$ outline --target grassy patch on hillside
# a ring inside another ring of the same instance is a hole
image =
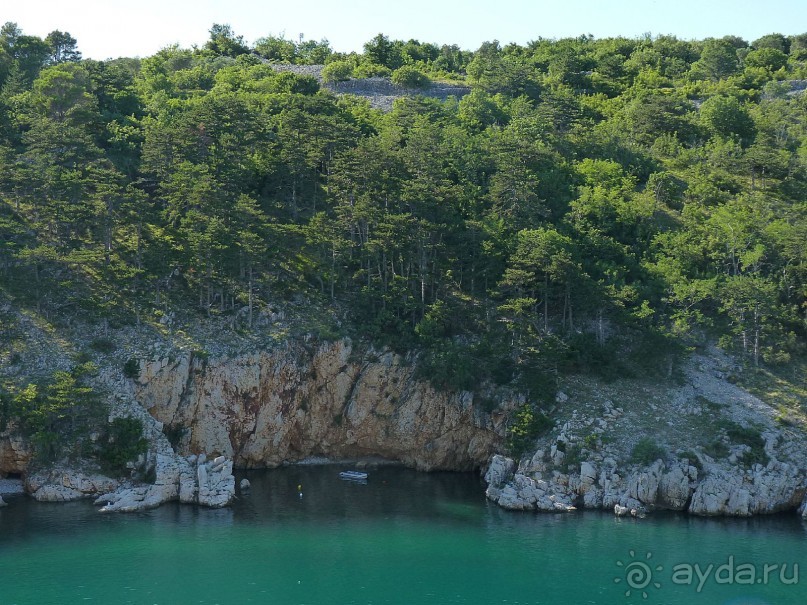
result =
[[[801,357],[793,360],[787,364],[770,368],[757,368],[739,373],[736,379],[738,384],[765,402],[778,410],[777,421],[781,424],[798,427],[804,430],[807,425],[807,358]]]

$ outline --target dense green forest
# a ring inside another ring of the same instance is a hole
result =
[[[42,40],[7,22],[0,30],[0,287],[4,298],[56,325],[72,317],[98,325],[99,333],[120,324],[155,322],[167,314],[222,318],[235,331],[250,332],[263,310],[300,300],[316,314],[322,339],[348,335],[421,355],[421,371],[439,387],[473,388],[483,380],[552,394],[546,383],[563,371],[664,372],[677,350],[716,341],[752,364],[778,364],[804,354],[807,333],[807,36],[768,35],[751,42],[735,37],[688,42],[674,37],[539,39],[524,46],[487,42],[475,51],[377,36],[358,54],[334,53],[328,43],[265,37],[251,46],[225,25],[214,25],[202,48],[168,47],[145,59],[82,60],[76,39],[56,30]],[[330,93],[315,77],[274,70],[275,63],[323,64],[326,82],[380,75],[406,87],[428,87],[432,81],[463,83],[471,92],[445,102],[403,93],[389,113],[372,109],[365,98]]]

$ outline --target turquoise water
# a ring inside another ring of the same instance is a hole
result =
[[[301,467],[249,473],[253,491],[228,510],[211,510],[173,504],[135,515],[101,515],[89,503],[41,504],[18,498],[0,512],[0,604],[132,603],[145,605],[270,603],[275,604],[615,604],[626,603],[774,605],[807,603],[807,526],[793,516],[746,520],[705,520],[676,515],[658,515],[643,520],[623,519],[595,512],[555,515],[508,513],[486,502],[479,479],[471,475],[425,474],[391,468],[374,471],[366,485],[338,480],[336,467]],[[650,570],[650,581],[629,573]],[[780,566],[764,577],[764,564]],[[297,485],[302,483],[303,497],[297,495]],[[687,584],[687,568],[694,572]]]

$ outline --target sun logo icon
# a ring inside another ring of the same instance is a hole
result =
[[[661,588],[661,583],[653,581],[653,573],[662,571],[664,566],[658,565],[652,568],[650,562],[653,553],[647,552],[645,556],[645,560],[636,560],[635,550],[628,551],[632,560],[625,563],[621,561],[616,562],[616,566],[624,568],[624,578],[620,577],[615,578],[614,582],[618,584],[624,580],[628,587],[625,593],[625,597],[630,597],[634,591],[638,594],[641,594],[643,599],[648,599],[648,594],[646,590],[651,585],[657,589]]]

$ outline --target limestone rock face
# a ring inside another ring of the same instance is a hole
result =
[[[744,472],[733,472],[722,469],[713,469],[697,487],[693,495],[689,509],[690,513],[701,515],[715,515],[748,516],[756,514],[768,514],[797,508],[806,496],[802,478],[796,467],[783,463],[773,462],[767,468],[756,465],[754,469]]]
[[[207,507],[219,508],[230,504],[235,495],[235,480],[232,472],[233,462],[218,456],[214,461],[198,467],[198,503]],[[204,477],[201,475],[204,468]]]
[[[130,383],[113,373],[109,373],[103,378],[117,396],[112,399],[110,420],[119,417],[135,417],[143,423],[143,434],[150,447],[141,462],[148,468],[153,468],[155,477],[154,484],[136,484],[130,481],[119,481],[99,474],[61,466],[47,470],[30,473],[25,480],[25,491],[40,501],[58,502],[94,497],[104,512],[114,511],[129,512],[153,508],[167,501],[180,500],[212,507],[227,506],[234,497],[234,480],[231,460],[220,457],[208,462],[203,455],[189,460],[175,453],[163,432],[163,426],[145,411],[132,396]]]
[[[516,473],[516,464],[512,459],[499,455],[494,455],[484,479],[490,484],[486,491],[486,496],[504,508],[511,510],[537,510],[547,512],[567,512],[575,510],[572,493],[564,483],[563,476],[557,475],[552,482],[530,477],[521,469]]]
[[[103,505],[101,512],[132,512],[156,507],[165,502],[179,499],[183,503],[197,504],[217,508],[229,505],[234,497],[235,489],[235,480],[232,474],[232,461],[221,457],[209,462],[203,457],[192,456],[187,459],[175,456],[158,454],[155,468],[157,481],[152,485],[124,486],[114,492],[102,495],[96,499],[96,504]]]
[[[494,455],[491,460],[489,467],[484,477],[489,486],[495,489],[503,487],[505,483],[511,479],[514,473],[516,467],[515,462],[511,459],[501,455]]]
[[[698,476],[697,468],[690,466],[687,462],[679,461],[671,466],[661,477],[658,490],[657,506],[673,510],[685,510],[694,489]]]
[[[27,476],[26,491],[41,501],[66,501],[93,496],[104,511],[132,511],[150,508],[171,500],[216,507],[228,505],[234,496],[233,466],[248,468],[270,467],[311,457],[350,458],[377,456],[395,460],[422,470],[469,470],[481,467],[503,439],[507,411],[487,413],[474,403],[472,392],[436,392],[428,382],[415,377],[415,363],[391,352],[356,351],[348,340],[318,345],[295,339],[265,351],[230,357],[213,358],[186,353],[153,361],[141,361],[139,379],[127,380],[116,366],[100,367],[98,379],[110,395],[110,421],[121,416],[140,419],[149,445],[144,464],[157,476],[153,484],[124,483],[77,470],[63,468]],[[11,429],[0,434],[0,474],[29,472],[31,447]],[[503,410],[520,402],[514,395],[514,401],[504,403]],[[175,448],[165,435],[179,438]]]
[[[488,415],[473,405],[473,394],[466,392],[447,393],[435,391],[428,383],[414,377],[414,366],[398,355],[388,352],[356,352],[348,340],[308,347],[306,342],[288,342],[271,350],[230,358],[202,358],[189,354],[174,360],[165,359],[142,363],[134,395],[155,419],[182,436],[179,449],[186,455],[198,452],[214,452],[231,459],[238,468],[271,467],[313,456],[347,458],[374,455],[396,460],[422,470],[446,469],[471,470],[484,464],[504,433],[505,414]]]
[[[7,473],[12,473],[21,474],[25,472],[29,464],[33,454],[30,444],[17,434],[13,427],[9,426],[7,430],[0,432],[0,474]]]
[[[617,516],[631,515],[640,516],[655,509],[685,510],[694,515],[750,516],[757,514],[767,514],[799,508],[800,513],[807,518],[807,501],[803,476],[795,465],[773,461],[766,467],[758,465],[751,469],[714,464],[707,465],[701,478],[697,469],[684,459],[666,464],[659,460],[649,466],[624,470],[620,475],[615,465],[605,466],[599,471],[594,463],[587,461],[581,464],[579,473],[564,474],[559,472],[534,471],[534,460],[524,460],[517,469],[514,461],[499,455],[493,457],[485,478],[488,483],[487,497],[506,509],[550,511],[572,510],[577,506],[614,511]]]
[[[628,486],[626,495],[629,500],[634,500],[644,504],[654,504],[657,498],[661,476],[663,469],[663,463],[657,461],[648,468],[640,472],[633,474],[628,481]]]
[[[75,469],[63,468],[55,468],[48,470],[30,474],[25,480],[25,491],[37,500],[44,502],[64,502],[87,498],[116,489],[119,485],[118,481],[102,475],[83,472]]]

